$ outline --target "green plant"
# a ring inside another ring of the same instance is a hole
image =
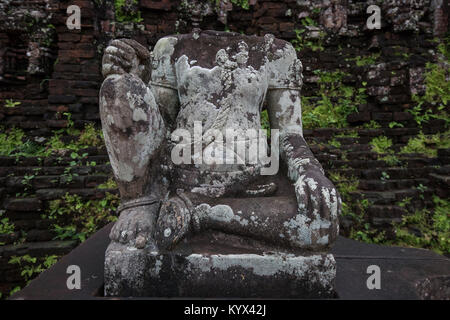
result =
[[[267,137],[270,138],[271,135],[270,124],[267,110],[263,110],[261,113],[261,128],[266,131],[265,132]]]
[[[371,122],[365,123],[363,124],[363,128],[366,129],[377,129],[381,128],[381,125],[375,121],[373,120],[369,121]]]
[[[7,108],[13,108],[21,104],[21,102],[17,102],[12,100],[13,99],[5,99],[5,104],[3,105]]]
[[[400,165],[401,163],[400,159],[395,155],[393,154],[388,154],[380,158],[381,160],[385,161],[388,165],[393,166]]]
[[[104,144],[103,139],[103,133],[101,129],[96,129],[93,123],[90,123],[86,125],[84,129],[81,133],[78,140],[78,144],[81,146],[86,146],[99,147],[103,145]]]
[[[132,22],[139,23],[143,21],[143,19],[141,16],[141,12],[139,11],[133,12],[129,12],[132,11],[128,9],[127,6],[126,0],[114,0],[116,20],[119,22]],[[137,4],[139,0],[132,0],[133,4]]]
[[[403,124],[395,121],[389,123],[389,128],[393,128],[397,127],[402,128],[405,126]]]
[[[393,144],[391,139],[390,139],[385,136],[380,136],[371,140],[370,144],[372,148],[372,151],[379,154],[386,154],[392,152],[390,149],[391,148]]]
[[[13,223],[10,223],[9,218],[6,217],[2,218],[4,211],[0,211],[0,234],[4,235],[8,235],[14,233],[15,227]]]
[[[24,175],[23,180],[21,182],[23,186],[24,184],[25,190],[25,191],[27,190],[29,190],[27,189],[31,187],[31,182],[35,177],[35,175]]]
[[[435,196],[433,198],[434,208],[417,210],[412,214],[408,215],[404,215],[401,222],[393,224],[396,236],[395,243],[400,245],[425,248],[430,249],[440,254],[446,253],[450,253],[450,202]]]
[[[336,139],[336,138],[331,139],[333,140],[328,141],[328,144],[336,148],[340,148],[341,147],[341,143],[337,140]]]
[[[364,223],[362,229],[352,229],[350,234],[350,238],[367,243],[372,243],[379,244],[384,242],[385,240],[385,231],[380,232],[372,227],[370,223]]]
[[[437,148],[443,148],[445,149],[450,147],[450,130],[442,133],[438,133],[434,135],[426,135],[421,132],[415,137],[409,139],[407,145],[400,149],[400,153],[402,154],[417,153],[425,155],[429,157],[437,157]]]
[[[53,229],[56,234],[55,239],[65,240],[66,239],[73,239],[82,242],[101,227],[107,223],[118,219],[115,215],[119,202],[119,196],[107,192],[103,199],[93,200],[83,200],[80,196],[67,194],[63,198],[51,201],[49,207],[44,216],[49,219],[55,221],[53,225]]]
[[[413,117],[416,122],[421,127],[423,123],[427,123],[429,120],[433,118],[433,112],[431,108],[428,108],[424,111],[422,107],[423,102],[419,102],[419,104],[410,109],[407,110]],[[417,102],[417,98],[412,97],[414,101],[414,98]]]
[[[0,140],[0,156],[31,157],[47,157],[53,154],[63,154],[67,151],[77,152],[82,149],[89,147],[99,147],[103,145],[103,135],[101,129],[96,129],[93,124],[87,124],[81,132],[73,127],[73,122],[71,119],[71,115],[67,113],[68,125],[66,129],[54,131],[52,136],[44,143],[37,143],[33,141],[31,137],[26,136],[23,130],[16,128],[5,129],[1,127]],[[72,142],[63,142],[63,136],[65,132],[71,138]]]
[[[381,54],[379,53],[372,53],[374,54],[363,56],[357,56],[354,58],[350,58],[345,60],[348,61],[355,61],[355,62],[358,67],[370,65],[375,64],[377,59],[379,58]]]
[[[311,38],[306,35],[305,36],[306,29],[295,29],[294,31],[296,35],[295,39],[291,40],[291,42],[294,47],[296,51],[300,52],[304,50],[305,49],[310,49],[315,52],[316,51],[322,51],[324,50],[323,41],[325,36],[325,32],[319,31],[319,34],[317,38]],[[303,19],[302,24],[305,25],[304,21]]]
[[[330,180],[334,182],[342,199],[342,216],[351,219],[352,225],[347,235],[353,239],[373,243],[380,243],[384,238],[384,233],[378,231],[372,227],[367,218],[366,212],[370,205],[371,204],[369,200],[364,198],[354,199],[352,195],[356,193],[359,183],[359,181],[354,177],[347,177],[340,173],[330,172]]]
[[[415,120],[420,126],[431,119],[440,119],[444,121],[446,126],[448,126],[450,119],[447,108],[448,108],[448,102],[450,99],[450,82],[447,80],[449,72],[448,66],[448,62],[441,64],[426,63],[425,82],[425,94],[420,96],[418,95],[413,95],[413,100],[418,104],[408,111],[413,115]],[[441,45],[441,50],[443,50]]]
[[[67,125],[66,130],[67,134],[74,136],[78,136],[80,133],[80,131],[79,130],[74,128],[74,120],[73,122],[71,113],[70,113],[67,112],[62,114],[67,117]]]
[[[109,178],[106,182],[101,184],[96,187],[99,189],[115,189],[117,188],[117,184],[115,180],[113,178]]]
[[[8,156],[10,155],[18,148],[23,144],[22,140],[25,134],[24,133],[21,129],[13,128],[6,130],[3,127],[0,134],[0,155],[4,156]]]
[[[420,184],[415,188],[418,190],[419,194],[419,198],[423,200],[425,200],[425,196],[424,195],[428,188],[422,184]]]
[[[249,8],[249,0],[231,0],[232,3],[246,10],[250,9]]]
[[[334,172],[330,172],[330,180],[334,182],[336,185],[342,198],[346,200],[350,200],[349,196],[351,192],[355,192],[356,191],[359,184],[359,181],[354,177],[347,177],[339,173]]]
[[[411,204],[411,202],[412,198],[410,197],[406,197],[404,198],[396,204],[400,207],[404,208]]]
[[[366,103],[365,88],[355,88],[344,84],[343,79],[347,74],[340,71],[329,72],[317,70],[313,72],[319,77],[317,95],[310,97],[302,96],[302,108],[303,124],[305,128],[316,128],[331,127],[342,128],[347,126],[347,116],[352,113],[358,111],[358,105]]]
[[[335,135],[335,137],[340,138],[359,138],[359,135],[357,131],[355,130],[347,130],[347,131],[339,133],[340,134]]]
[[[57,262],[58,256],[56,255],[45,256],[44,258],[38,259],[27,254],[22,256],[12,256],[8,262],[10,264],[17,264],[21,269],[21,274],[26,284],[39,274],[51,267],[51,266]],[[16,287],[10,294],[11,295],[21,289],[20,287]],[[41,259],[41,263],[37,262]]]
[[[9,296],[11,296],[15,293],[21,290],[21,287],[19,286],[14,287],[11,291],[10,290]]]

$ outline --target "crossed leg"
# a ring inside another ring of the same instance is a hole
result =
[[[333,217],[329,219],[324,218],[317,214],[308,215],[298,212],[298,204],[295,196],[291,195],[272,197],[246,198],[222,198],[212,199],[200,198],[196,195],[182,192],[163,203],[158,220],[155,237],[161,248],[171,249],[181,240],[190,233],[200,232],[206,230],[215,230],[260,240],[278,246],[283,246],[291,248],[311,250],[325,250],[333,244],[338,234],[339,229],[337,215],[341,203],[337,194],[330,194],[330,201],[335,207]]]

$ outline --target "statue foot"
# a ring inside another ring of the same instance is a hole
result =
[[[158,217],[155,236],[156,241],[159,248],[170,250],[185,237],[191,230],[191,213],[187,204],[179,197],[174,197],[163,203]]]
[[[155,225],[155,218],[157,215],[159,208],[159,203],[157,204],[145,205],[124,209],[120,215],[118,220],[113,227],[110,234],[110,239],[117,242],[133,246],[139,249],[143,249],[144,247],[153,246],[156,248],[153,237]]]

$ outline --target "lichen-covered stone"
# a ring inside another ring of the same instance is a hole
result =
[[[155,251],[140,250],[115,243],[111,243],[107,250],[105,265],[105,294],[109,296],[160,297],[201,297],[264,298],[335,298],[334,283],[336,272],[336,262],[331,254],[314,254],[300,255],[281,253],[227,253],[223,254],[205,253],[191,253],[179,252],[159,253]]]

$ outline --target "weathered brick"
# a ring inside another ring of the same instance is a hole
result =
[[[9,200],[6,206],[7,211],[8,210],[15,211],[37,211],[41,210],[42,206],[42,201],[36,198],[25,198],[23,199],[15,199]]]

